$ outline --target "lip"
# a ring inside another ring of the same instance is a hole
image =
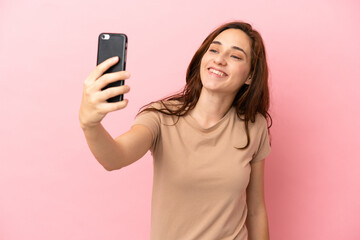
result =
[[[228,75],[227,73],[220,69],[213,67],[208,67],[207,69],[209,74],[220,78],[227,77]],[[217,74],[210,71],[210,69],[212,69],[220,72],[224,74],[225,75],[221,76]]]

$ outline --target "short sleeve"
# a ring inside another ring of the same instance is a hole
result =
[[[271,150],[268,132],[267,122],[265,118],[261,115],[258,115],[256,121],[257,121],[255,125],[258,130],[256,136],[254,140],[258,142],[258,147],[255,153],[251,162],[252,163],[263,160],[264,159],[270,154]]]
[[[143,111],[137,115],[133,124],[131,125],[139,125],[137,124],[143,125],[149,129],[152,135],[152,144],[151,148],[153,148],[156,142],[159,135],[160,129],[160,120],[159,113],[155,111]]]

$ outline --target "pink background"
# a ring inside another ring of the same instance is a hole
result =
[[[207,34],[220,24],[230,20],[246,20],[262,33],[266,45],[270,69],[272,131],[272,152],[266,161],[266,198],[271,238],[277,240],[360,239],[360,173],[360,109],[358,105],[360,98],[360,2],[356,0],[250,1],[186,1],[143,1],[83,1],[9,0],[0,2],[0,77],[1,81],[0,108],[1,119],[0,132],[0,239],[12,240],[29,239],[82,239],[86,240],[107,239],[149,239],[152,174],[152,160],[149,154],[132,165],[119,171],[107,172],[98,164],[89,151],[78,122],[78,115],[83,81],[96,64],[97,37],[100,32],[124,32],[129,38],[127,69],[133,74],[128,83],[133,90],[127,96],[129,103],[128,109],[108,115],[103,124],[114,137],[127,130],[131,125],[137,111],[142,105],[177,91],[183,86],[186,69],[192,56]]]

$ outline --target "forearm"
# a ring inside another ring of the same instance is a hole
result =
[[[251,240],[268,240],[271,238],[269,237],[268,220],[266,210],[264,210],[260,212],[255,214],[249,214],[247,217],[246,223],[248,231],[248,239]]]
[[[101,124],[95,126],[90,128],[84,128],[83,126],[83,131],[88,145],[90,149],[94,156],[101,165],[108,171],[118,169],[122,167],[120,161],[122,157],[121,150],[120,146],[118,144],[105,129]]]

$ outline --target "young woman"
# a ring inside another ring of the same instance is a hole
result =
[[[207,240],[212,239],[221,240],[269,239],[267,216],[264,198],[264,159],[270,152],[268,133],[268,123],[271,119],[268,113],[269,103],[268,72],[264,45],[260,34],[245,22],[232,22],[220,26],[208,36],[195,54],[188,68],[184,90],[180,93],[148,105],[138,114],[133,125],[129,131],[114,139],[108,133],[100,123],[108,112],[126,108],[127,100],[117,103],[107,103],[106,99],[129,91],[128,85],[101,90],[107,83],[130,78],[126,71],[102,75],[106,70],[117,62],[116,58],[109,59],[96,67],[85,80],[83,97],[80,110],[80,123],[91,151],[102,166],[108,170],[120,169],[141,158],[150,149],[154,159],[154,173],[151,224],[151,240],[186,239]]]

